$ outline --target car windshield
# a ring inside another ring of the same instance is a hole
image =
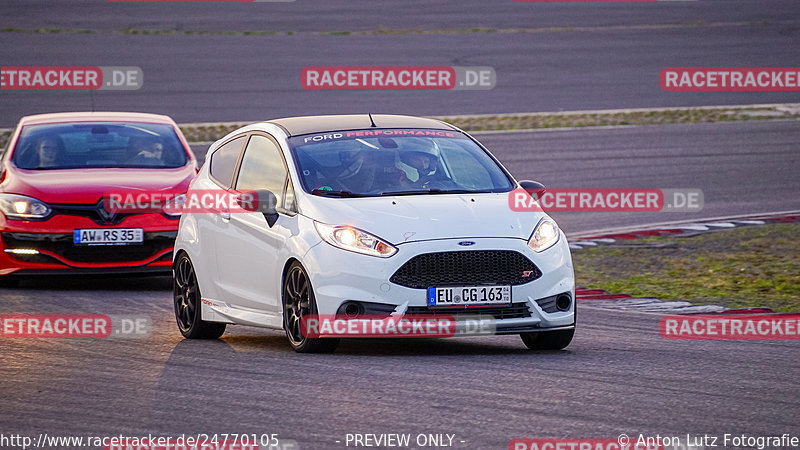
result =
[[[460,132],[437,130],[382,129],[371,130],[331,132],[291,137],[289,141],[298,168],[303,189],[307,192],[317,195],[345,197],[450,193],[507,192],[513,187],[510,177],[484,150],[468,137]]]
[[[13,164],[22,169],[48,170],[84,168],[174,168],[184,166],[187,162],[187,154],[173,127],[166,124],[106,122],[91,123],[51,124],[24,126],[12,156]]]

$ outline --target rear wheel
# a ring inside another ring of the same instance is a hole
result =
[[[226,329],[226,324],[204,321],[201,317],[201,296],[195,272],[190,259],[186,254],[181,254],[173,270],[174,311],[180,332],[187,339],[215,339],[220,337]]]
[[[339,344],[339,339],[323,338],[310,338],[303,335],[301,327],[302,318],[311,315],[317,314],[316,302],[311,284],[308,276],[301,264],[293,261],[286,274],[283,285],[284,325],[288,340],[295,351],[301,353],[332,353]]]
[[[569,345],[574,335],[574,327],[573,329],[565,330],[550,331],[529,333],[521,333],[520,336],[525,345],[530,349],[537,350],[559,350],[563,349]]]

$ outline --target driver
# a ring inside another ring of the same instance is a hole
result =
[[[57,159],[59,155],[59,152],[63,151],[63,144],[58,136],[45,136],[38,141],[35,148],[38,159],[38,167],[43,168],[50,168],[58,165]]]
[[[365,150],[361,149],[357,143],[349,147],[339,151],[340,166],[335,177],[335,181],[349,191],[360,193],[367,192],[371,187],[375,178],[375,169],[371,163]]]
[[[428,188],[430,183],[446,179],[442,172],[439,163],[438,150],[430,143],[426,142],[425,144],[414,148],[400,152],[400,159],[405,165],[409,166],[416,171],[416,180],[407,179],[406,184],[416,188]]]

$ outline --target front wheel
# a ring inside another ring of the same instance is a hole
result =
[[[201,317],[201,296],[195,271],[189,257],[185,254],[181,254],[173,270],[174,311],[180,332],[186,339],[216,339],[223,335],[227,324],[204,321]]]
[[[286,274],[283,284],[284,326],[288,339],[293,349],[299,353],[330,353],[334,352],[339,343],[339,339],[331,338],[312,338],[304,336],[302,330],[302,318],[317,314],[316,301],[309,278],[302,265],[297,262],[293,262]]]
[[[537,350],[559,350],[563,349],[569,345],[574,335],[575,330],[574,329],[539,332],[525,333],[521,333],[520,336],[525,345],[530,349]]]

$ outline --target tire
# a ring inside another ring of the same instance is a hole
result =
[[[574,335],[575,329],[540,332],[526,333],[521,333],[520,336],[525,345],[530,349],[535,350],[560,350],[566,348],[570,343]]]
[[[216,339],[223,335],[227,324],[204,321],[201,317],[201,296],[194,268],[188,256],[184,253],[180,255],[173,268],[173,283],[174,309],[178,327],[182,335],[188,339]]]
[[[290,266],[283,281],[282,296],[284,329],[290,344],[297,353],[333,353],[341,340],[334,338],[310,338],[303,335],[301,328],[301,321],[304,316],[317,314],[317,305],[311,284],[307,274],[302,265],[295,261]]]

